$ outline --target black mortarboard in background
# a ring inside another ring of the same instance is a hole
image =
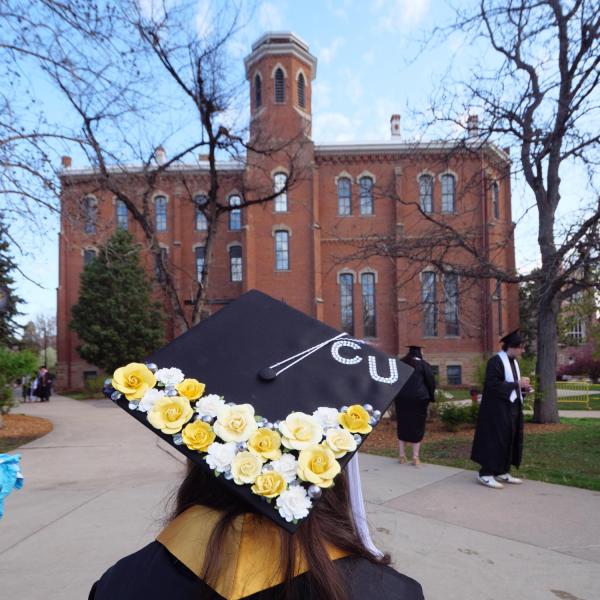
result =
[[[412,372],[409,366],[370,346],[348,336],[343,344],[336,347],[337,360],[332,353],[334,340],[292,365],[293,359],[276,366],[277,364],[342,334],[329,326],[254,289],[245,294],[147,358],[159,368],[177,367],[189,378],[195,378],[206,385],[205,394],[219,394],[228,402],[253,405],[256,414],[272,422],[283,420],[292,412],[303,412],[311,415],[319,407],[340,408],[344,406],[370,404],[377,416],[383,415]],[[286,522],[270,504],[250,491],[249,486],[241,486],[219,476],[221,482],[281,526],[292,532],[297,528],[296,524]],[[147,422],[145,413],[128,410],[128,401],[123,397],[117,403],[162,438],[205,469],[210,470],[202,455],[182,445],[174,445],[172,436],[163,434]],[[397,377],[394,382],[386,382],[392,370],[390,360],[396,365]],[[354,453],[349,453],[338,461],[343,469]]]
[[[521,346],[523,342],[523,339],[518,328],[513,331],[502,337],[500,341],[505,344],[510,348],[516,348]]]

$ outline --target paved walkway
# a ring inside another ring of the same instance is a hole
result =
[[[600,493],[535,482],[494,491],[475,484],[474,473],[430,464],[419,469],[385,458],[361,454],[361,468],[369,516],[377,543],[392,554],[396,568],[422,582],[427,600],[596,600],[600,595]],[[50,418],[56,426],[52,433],[20,449],[26,486],[6,500],[6,516],[0,523],[0,597],[28,600],[84,600],[93,581],[118,558],[148,543],[160,529],[169,495],[174,491],[184,468],[178,454],[108,401],[81,402],[56,397],[48,404],[27,404],[15,411]]]

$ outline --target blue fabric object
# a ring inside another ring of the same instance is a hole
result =
[[[3,516],[4,512],[4,498],[8,496],[13,489],[20,489],[23,485],[23,478],[19,464],[21,457],[19,454],[13,455],[4,454],[0,453],[0,520]]]

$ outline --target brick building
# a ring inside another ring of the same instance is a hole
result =
[[[378,143],[314,144],[311,138],[312,84],[316,76],[317,62],[305,43],[291,33],[269,33],[260,38],[244,61],[250,89],[250,134],[290,143],[294,147],[295,177],[290,176],[289,152],[249,155],[244,163],[220,162],[220,202],[233,206],[261,185],[284,191],[271,202],[231,211],[220,224],[215,240],[209,293],[211,312],[252,287],[259,289],[319,319],[371,341],[392,354],[402,354],[407,341],[423,343],[428,360],[437,368],[442,382],[469,384],[474,362],[484,352],[496,350],[498,337],[514,326],[518,319],[516,286],[488,282],[468,283],[451,274],[443,276],[432,267],[401,259],[360,254],[364,240],[427,239],[430,215],[471,236],[503,269],[514,269],[508,154],[493,145],[478,141],[475,118],[470,120],[470,137],[460,142],[410,142],[402,139],[398,114],[391,117],[390,140]],[[69,330],[70,308],[77,300],[80,273],[86,261],[93,259],[95,249],[118,227],[127,228],[143,244],[141,228],[114,195],[99,186],[93,170],[74,170],[66,157],[61,178],[63,214],[60,237],[60,278],[58,292],[58,385],[64,389],[82,387],[84,379],[99,372],[79,358],[76,335]],[[206,221],[201,209],[207,186],[207,163],[201,156],[196,164],[175,164],[158,176],[152,198],[156,235],[167,256],[180,294],[192,296],[203,259]],[[140,167],[132,166],[119,174],[123,184],[135,188]],[[179,334],[176,324],[170,323],[168,337]],[[150,256],[146,265],[152,273]]]

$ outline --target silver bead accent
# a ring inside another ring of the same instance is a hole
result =
[[[110,378],[106,378],[103,383],[104,386],[108,386],[112,385],[112,379]]]
[[[267,420],[266,419],[262,419],[256,423],[259,428],[265,428],[266,424],[267,424]]]
[[[278,420],[273,423],[273,428],[278,430],[282,422],[281,420]]]
[[[153,373],[155,373],[158,369],[157,365],[154,363],[146,363],[145,366]]]
[[[361,349],[359,345],[349,340],[341,340],[334,343],[331,348],[331,353],[334,359],[338,362],[342,364],[349,365],[359,364],[362,360],[361,356],[356,356],[350,359],[344,357],[339,353],[340,347],[349,347],[355,350],[359,350]]]
[[[378,374],[377,369],[377,364],[376,359],[373,355],[368,357],[369,374],[373,380],[381,383],[385,383],[392,384],[398,381],[398,376],[397,365],[395,360],[390,358],[388,361],[390,374],[389,377],[383,377]]]
[[[175,389],[170,387],[166,389],[165,394],[168,397],[175,397],[179,395],[178,391]]]
[[[201,421],[207,423],[212,423],[213,419],[212,417],[208,415],[203,415],[205,416],[200,417]]]
[[[369,414],[373,413],[373,406],[370,404],[364,404],[363,407]]]
[[[233,475],[233,474],[230,469],[229,471],[224,472],[224,478],[227,480],[232,480],[234,476]]]
[[[313,499],[317,499],[321,497],[322,493],[322,491],[320,487],[316,485],[311,485],[307,490],[309,498]]]
[[[236,447],[239,452],[244,451],[247,449],[247,443],[245,442],[238,442],[236,445]]]
[[[227,402],[226,405],[227,406],[233,407],[237,405],[233,402]]]
[[[262,469],[263,472],[269,472],[274,470],[274,468],[272,464],[268,463],[264,465]]]
[[[357,433],[353,435],[355,442],[358,444],[362,443],[362,436],[359,434]]]
[[[348,411],[348,406],[345,406],[345,405],[340,408],[340,412],[344,413]]]
[[[264,428],[271,430],[275,427],[274,426],[273,423],[267,421],[264,426]]]
[[[373,417],[379,420],[381,418],[382,414],[380,410],[374,410],[373,413]]]
[[[378,419],[374,418],[376,417],[371,417],[369,420],[369,425],[374,426],[378,423]]]
[[[136,402],[129,402],[128,406],[129,410],[133,411],[137,410],[138,406],[138,403]]]
[[[118,391],[114,391],[111,395],[111,400],[116,401],[121,399],[122,397],[122,393]]]
[[[180,433],[173,435],[173,443],[176,445],[182,445],[183,443],[183,439],[181,434]]]

